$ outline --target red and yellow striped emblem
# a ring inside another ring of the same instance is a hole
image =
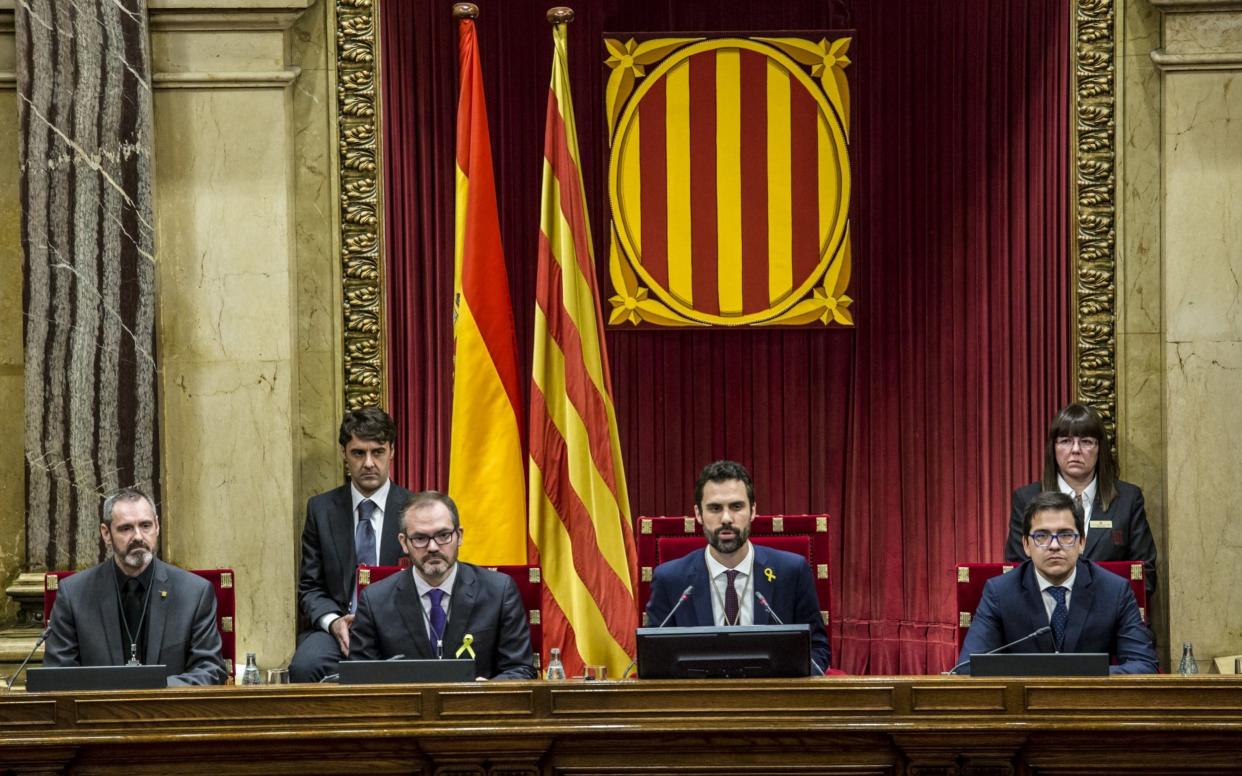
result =
[[[848,149],[848,85],[844,77],[849,39],[811,41],[794,38],[607,40],[611,71],[607,93],[611,143],[609,193],[612,212],[612,321],[663,325],[852,324],[847,289],[850,271],[848,228],[850,177]]]

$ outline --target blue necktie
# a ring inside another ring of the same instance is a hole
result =
[[[1059,586],[1046,588],[1056,602],[1050,619],[1054,640],[1055,650],[1060,651],[1064,644],[1065,633],[1068,620],[1068,610],[1065,602],[1066,588]]]
[[[367,498],[359,503],[358,510],[359,517],[356,529],[355,540],[357,560],[360,565],[377,565],[375,533],[371,520],[376,508],[376,504]]]
[[[437,657],[442,657],[442,644],[446,621],[446,616],[442,604],[444,593],[441,589],[433,588],[428,591],[430,605],[429,620],[430,624],[432,645]]]

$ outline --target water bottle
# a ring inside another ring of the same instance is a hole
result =
[[[550,649],[550,657],[546,672],[546,679],[551,681],[560,680],[565,680],[566,676],[563,664],[561,659],[559,647]]]
[[[1183,652],[1179,667],[1180,674],[1185,675],[1193,675],[1198,674],[1198,670],[1197,663],[1194,657],[1192,644],[1189,642],[1183,642]]]
[[[256,662],[256,653],[248,652],[246,660],[246,665],[243,672],[241,684],[246,685],[257,685],[261,684],[260,674]]]

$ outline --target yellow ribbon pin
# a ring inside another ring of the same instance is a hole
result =
[[[463,640],[461,645],[454,655],[460,659],[463,653],[468,653],[471,659],[477,658],[472,647],[473,639],[473,635],[468,633],[464,635]]]
[[[161,599],[165,599],[169,596],[168,595],[167,591],[161,589],[160,593]]]
[[[766,578],[769,582],[774,582],[776,577],[774,571],[770,568],[764,568],[764,574]]]

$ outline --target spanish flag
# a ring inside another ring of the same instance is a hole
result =
[[[635,652],[636,604],[636,555],[609,372],[568,75],[565,18],[560,16],[553,29],[554,55],[546,121],[530,407],[530,534],[541,561],[544,586],[543,615],[544,648],[560,646],[567,674],[577,674],[583,664],[606,664],[611,674],[618,677]]]
[[[456,166],[454,328],[455,340],[449,494],[457,502],[465,532],[460,554],[463,560],[485,565],[525,564],[527,556],[521,417],[515,328],[499,227],[487,117],[474,19],[459,18],[460,89],[457,119]]]

